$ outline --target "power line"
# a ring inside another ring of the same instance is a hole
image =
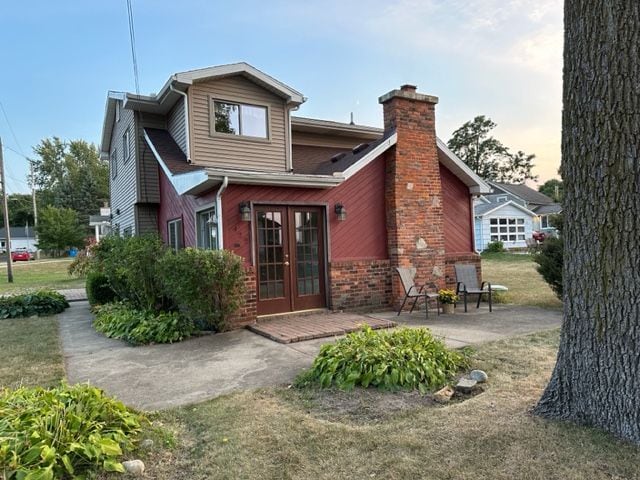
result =
[[[132,9],[131,0],[126,0],[127,6],[129,29],[130,40],[133,69],[135,85],[136,93],[138,95],[140,94],[139,83],[138,65],[136,51],[136,45],[134,24],[133,13]]]
[[[6,122],[8,126],[14,140],[17,146],[20,151],[22,156],[24,156],[24,153],[15,133],[10,122],[7,114],[2,102],[0,102],[0,108],[2,111]]]

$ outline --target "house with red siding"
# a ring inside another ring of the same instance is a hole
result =
[[[174,249],[189,247],[231,250],[243,258],[246,270],[246,301],[234,324],[238,326],[254,322],[262,316],[314,309],[384,309],[393,305],[404,295],[394,267],[412,266],[418,269],[418,279],[437,288],[454,285],[453,268],[454,263],[481,263],[474,249],[473,197],[490,192],[489,186],[476,175],[437,138],[435,118],[436,97],[417,92],[416,86],[406,85],[380,96],[385,128],[379,128],[294,116],[306,99],[301,93],[244,62],[173,74],[157,94],[145,96],[121,92],[108,92],[100,153],[110,161],[112,228],[124,235],[156,232]]]

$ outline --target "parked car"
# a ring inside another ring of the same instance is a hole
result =
[[[11,252],[12,261],[28,261],[34,259],[35,257],[34,253],[29,251],[27,248],[23,247],[15,250]]]

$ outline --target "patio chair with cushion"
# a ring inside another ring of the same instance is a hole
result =
[[[420,298],[424,298],[425,304],[425,315],[428,319],[428,303],[429,299],[435,299],[436,301],[438,314],[439,316],[438,294],[426,291],[426,285],[417,285],[415,281],[416,272],[416,268],[410,267],[396,267],[396,270],[400,277],[405,294],[402,304],[399,309],[397,315],[400,315],[408,299],[414,299],[413,303],[409,312],[411,314]]]
[[[492,312],[492,288],[490,282],[482,282],[479,286],[477,271],[475,265],[467,264],[455,264],[456,284],[456,294],[463,297],[465,313],[467,310],[467,301],[468,295],[478,294],[478,298],[476,308],[479,308],[480,302],[483,294],[488,294],[489,311]]]

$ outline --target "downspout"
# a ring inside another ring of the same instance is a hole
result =
[[[216,212],[218,232],[218,240],[219,248],[222,249],[224,248],[223,237],[223,229],[222,210],[222,206],[221,197],[223,193],[226,189],[228,185],[228,177],[224,176],[222,183],[216,194]]]
[[[180,95],[184,98],[183,107],[184,105],[185,130],[185,136],[186,150],[187,162],[191,164],[190,145],[190,135],[189,122],[188,99],[188,95],[184,92],[180,90],[174,88],[173,83],[170,83],[169,86],[170,90]]]
[[[287,159],[287,163],[286,168],[288,172],[293,172],[292,145],[292,137],[291,116],[292,112],[298,110],[300,106],[296,106],[288,109],[288,137],[287,154],[288,152]]]

